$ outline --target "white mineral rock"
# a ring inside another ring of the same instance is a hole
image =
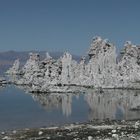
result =
[[[72,81],[74,77],[74,73],[72,69],[73,69],[72,66],[73,66],[72,63],[72,55],[66,52],[65,54],[64,52],[64,55],[61,60],[62,62],[62,69],[61,80],[62,84],[68,85],[73,83],[72,82]]]
[[[93,140],[93,137],[92,136],[88,136],[88,140]]]
[[[140,50],[136,45],[132,45],[130,41],[129,41],[127,42],[126,42],[124,46],[125,46],[125,47],[122,53],[122,57],[120,61],[117,66],[118,70],[117,68],[118,76],[116,78],[118,79],[118,83],[117,83],[119,87],[134,87],[136,84],[140,79],[140,69],[139,60],[140,54]]]
[[[43,133],[44,132],[40,131],[39,130],[38,135],[42,135]]]
[[[124,49],[121,53],[120,61],[117,62],[116,47],[106,39],[102,39],[101,37],[95,37],[92,41],[89,49],[88,54],[89,59],[87,61],[87,56],[83,57],[79,63],[73,60],[71,53],[65,52],[63,56],[56,60],[51,57],[48,52],[44,60],[40,60],[39,54],[35,53],[29,53],[29,59],[23,67],[22,69],[19,69],[19,60],[16,60],[12,67],[6,73],[13,74],[21,73],[23,74],[21,78],[17,80],[16,84],[26,84],[32,86],[32,91],[45,92],[52,92],[56,91],[61,92],[61,91],[70,93],[71,89],[64,86],[73,86],[71,85],[79,86],[83,86],[99,88],[139,88],[140,76],[140,49],[138,46],[134,45],[129,41],[125,42]]]
[[[3,140],[11,140],[11,138],[7,136],[6,136],[1,139]]]
[[[113,128],[112,133],[116,133],[116,130],[114,129]]]
[[[114,140],[119,140],[118,134],[112,134],[112,137],[116,139]]]
[[[140,123],[138,120],[136,123],[135,121],[135,126],[133,126],[137,129],[138,127],[139,129]]]
[[[116,49],[114,45],[108,42],[105,42],[107,41],[100,38],[101,37],[97,37],[95,38],[94,38],[91,44],[91,46],[88,53],[90,59],[88,65],[87,63],[87,68],[88,74],[90,78],[89,84],[96,86],[94,87],[112,87],[115,85],[113,84],[116,76],[116,70],[115,72],[116,64]]]
[[[5,73],[9,74],[19,74],[20,73],[19,69],[20,71],[20,63],[18,58],[17,60],[14,61],[16,62],[14,62],[12,67]]]

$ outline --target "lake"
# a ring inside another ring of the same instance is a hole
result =
[[[84,93],[78,93],[74,94],[70,93],[65,93],[61,94],[55,93],[47,94],[49,93],[43,94],[32,94],[27,92],[25,88],[10,85],[5,87],[0,87],[0,130],[15,129],[27,128],[42,127],[56,125],[60,125],[77,122],[85,122],[94,120],[98,119],[100,121],[107,119],[114,120],[135,120],[140,119],[140,90],[105,90],[101,92],[97,90],[89,89]]]

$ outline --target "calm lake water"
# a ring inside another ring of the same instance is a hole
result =
[[[114,120],[127,120],[140,119],[140,91],[128,90],[106,90],[102,92],[97,91],[93,90],[89,90],[85,93],[74,94],[68,93],[64,94],[51,93],[53,94],[36,94],[26,93],[25,90],[12,86],[7,86],[4,88],[0,88],[0,130],[11,129],[30,128],[35,127],[39,127],[55,125],[61,125],[67,123],[80,122],[84,122],[96,119],[101,120],[107,119]]]

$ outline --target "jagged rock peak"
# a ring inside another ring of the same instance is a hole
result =
[[[85,63],[86,57],[87,56],[83,56],[82,58],[81,56],[81,61],[84,61]]]
[[[96,36],[92,38],[94,39],[91,41],[95,42],[99,42],[103,40],[102,39],[100,36]]]
[[[131,41],[126,41],[124,45],[126,47],[127,46],[131,46],[132,45]]]
[[[126,41],[124,45],[124,48],[122,52],[120,53],[123,54],[126,56],[126,55],[132,57],[137,57],[139,54],[139,48],[135,45],[130,42],[132,41]]]
[[[46,52],[46,59],[48,60],[52,59],[52,58],[48,52]]]
[[[13,65],[14,68],[18,70],[19,70],[19,66],[20,64],[19,59],[16,59]]]
[[[19,59],[16,59],[14,62],[12,67],[8,70],[7,71],[6,73],[9,74],[18,74],[20,69],[20,64]]]
[[[40,59],[40,55],[37,53],[31,53],[33,52],[29,53],[29,59],[35,61],[39,61]]]
[[[65,52],[63,56],[64,58],[68,58],[72,59],[72,55],[70,53],[66,52]]]
[[[111,44],[108,39],[104,39],[99,36],[95,36],[94,38],[93,36],[92,43],[90,44],[103,43]]]
[[[97,36],[93,38],[91,43],[90,48],[88,52],[89,57],[91,58],[96,55],[100,53],[100,52],[103,53],[107,52],[109,50],[113,50],[111,49],[115,50],[115,46],[111,43],[107,40],[109,39],[102,39],[101,37]]]

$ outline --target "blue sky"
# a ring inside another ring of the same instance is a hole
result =
[[[118,50],[122,47],[125,41],[130,40],[135,44],[140,44],[140,0],[0,0],[0,51],[14,50],[21,51],[35,50],[56,51],[68,51],[74,54],[82,55],[86,52],[89,47],[92,37],[98,35],[103,37],[101,38],[107,38],[116,45]]]

